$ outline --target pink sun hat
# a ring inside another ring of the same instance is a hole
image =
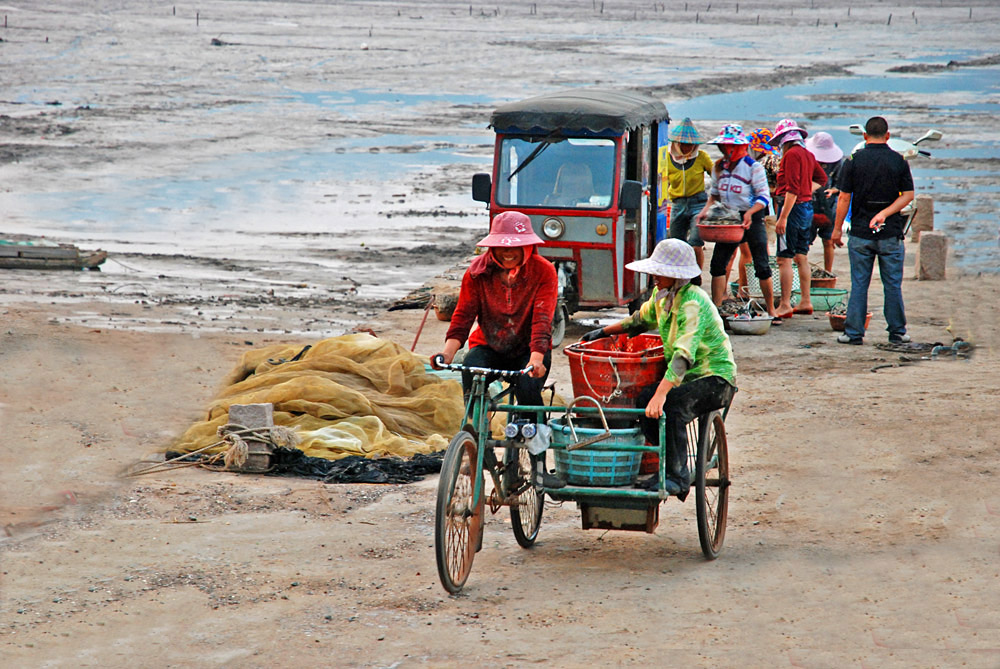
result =
[[[536,235],[533,231],[530,218],[523,213],[515,211],[506,211],[496,216],[492,221],[490,233],[476,245],[480,247],[517,247],[544,244],[543,240]]]
[[[774,130],[773,135],[769,142],[773,146],[779,146],[784,143],[796,139],[804,140],[808,135],[807,131],[800,127],[794,120],[786,118],[779,121]],[[788,137],[787,135],[792,132],[798,132],[800,137]]]
[[[826,132],[820,131],[806,140],[805,145],[808,150],[812,153],[818,162],[825,163],[836,163],[844,156],[844,152],[836,145],[832,136]]]

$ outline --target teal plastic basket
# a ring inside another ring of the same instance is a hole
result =
[[[620,486],[633,484],[638,474],[642,457],[642,451],[591,450],[587,449],[567,451],[562,448],[554,448],[555,467],[557,475],[568,483],[576,485],[597,486]],[[611,429],[611,437],[596,443],[602,445],[642,445],[645,441],[641,429],[637,428]],[[574,442],[569,427],[556,420],[550,420],[549,425],[552,429],[551,445],[564,447]],[[576,427],[575,431],[578,439],[584,439],[603,433],[603,428],[586,428]]]

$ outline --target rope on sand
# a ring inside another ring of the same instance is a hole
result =
[[[269,444],[275,447],[294,448],[300,441],[298,435],[291,429],[284,426],[273,426],[261,428],[247,428],[241,425],[231,423],[219,427],[217,431],[220,440],[198,449],[135,471],[127,472],[125,476],[132,477],[187,467],[196,466],[217,471],[237,469],[244,465],[249,454],[248,440]],[[227,445],[224,450],[200,459],[190,459],[222,445]],[[222,466],[218,466],[221,460]]]

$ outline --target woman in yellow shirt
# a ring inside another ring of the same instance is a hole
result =
[[[698,266],[703,268],[704,254],[704,245],[693,222],[694,216],[701,211],[707,200],[707,194],[705,190],[705,175],[710,177],[713,167],[713,162],[708,153],[698,148],[703,141],[690,118],[684,118],[682,122],[669,131],[668,138],[671,142],[669,150],[665,191],[671,202],[669,237],[687,241],[694,249]]]

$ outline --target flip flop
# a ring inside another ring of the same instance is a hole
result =
[[[807,309],[803,308],[801,309],[796,307],[793,311],[793,314],[810,315],[814,313],[813,307],[812,309],[811,307]]]
[[[793,311],[786,314],[776,314],[776,317],[781,319],[788,320],[792,318],[794,313],[797,313]]]
[[[783,321],[782,317],[774,316],[771,320],[771,324],[777,326],[782,325]]]

